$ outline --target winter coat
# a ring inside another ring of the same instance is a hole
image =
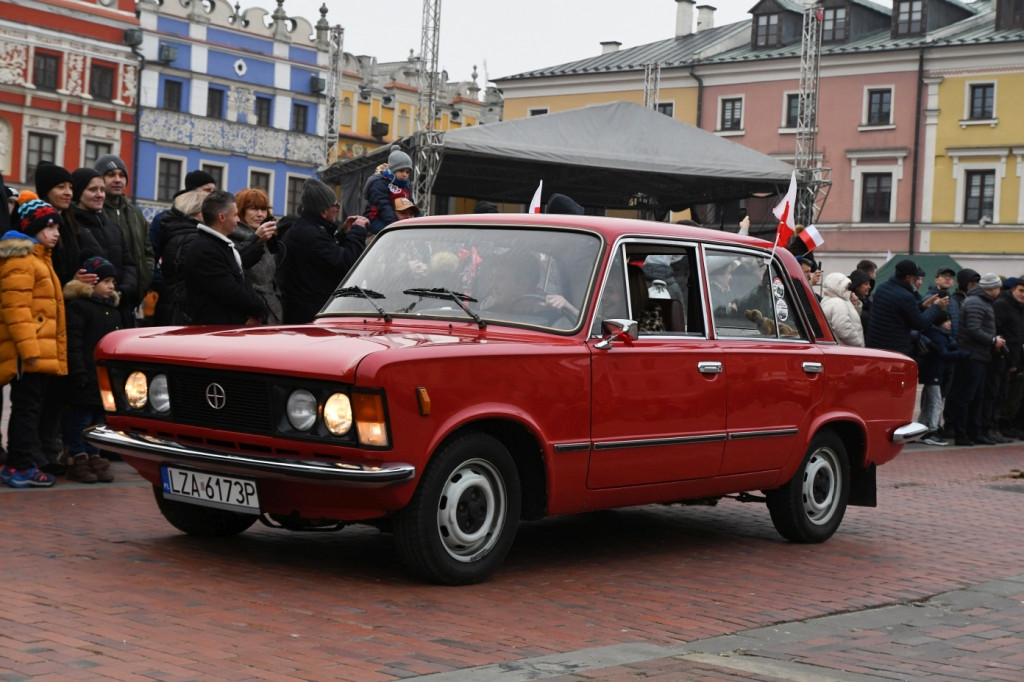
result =
[[[65,284],[73,279],[85,260],[94,256],[103,255],[103,250],[91,232],[80,230],[74,220],[74,212],[69,209],[61,212],[63,222],[60,228],[60,237],[58,243],[52,250],[52,260],[53,266],[62,284]]]
[[[864,334],[860,317],[860,312],[850,299],[849,285],[851,280],[844,273],[834,272],[825,276],[823,283],[823,295],[821,303],[821,307],[837,341],[842,345],[864,347]]]
[[[265,322],[269,324],[280,324],[282,320],[282,305],[276,279],[276,262],[274,253],[278,250],[278,240],[273,237],[265,242],[259,240],[253,228],[240,222],[229,237],[234,243],[242,258],[246,279],[263,300],[268,312]]]
[[[101,211],[97,212],[84,209],[79,205],[73,205],[73,214],[80,231],[88,231],[104,251],[100,255],[107,259],[116,268],[118,286],[123,298],[132,301],[138,301],[139,291],[136,263],[121,228]],[[120,307],[124,308],[125,300]]]
[[[993,303],[993,309],[995,317],[996,333],[1004,337],[1008,353],[1007,358],[1008,367],[1021,367],[1022,355],[1022,345],[1024,345],[1024,307],[1013,298],[1011,291],[1004,290]]]
[[[60,375],[67,375],[67,337],[64,304],[59,280],[52,266],[50,249],[20,232],[10,230],[0,237],[0,338],[0,385],[6,385],[21,372]],[[23,360],[39,358],[33,365],[24,364]]]
[[[200,227],[191,243],[185,256],[185,280],[188,312],[191,324],[244,325],[249,317],[264,319],[266,309],[260,297],[245,280],[242,268],[230,243]]]
[[[162,255],[160,270],[162,274],[161,289],[154,316],[154,323],[159,326],[187,324],[187,298],[185,278],[185,257],[191,243],[197,234],[198,220],[182,213],[175,208],[164,213],[160,225],[159,248]]]
[[[364,185],[364,197],[368,203],[364,215],[370,221],[369,234],[376,234],[388,225],[398,220],[394,210],[393,202],[400,197],[411,198],[407,181],[390,180],[384,174],[377,174],[370,177]]]
[[[311,213],[304,212],[285,234],[283,241],[285,255],[279,266],[279,283],[282,293],[284,322],[301,324],[312,321],[365,248],[366,228],[354,224],[347,233],[336,234],[336,226]]]
[[[154,253],[148,234],[148,222],[140,209],[126,199],[124,195],[117,196],[107,195],[103,208],[104,214],[120,227],[130,250],[137,269],[137,289],[139,298],[136,302],[150,289],[154,271]]]
[[[944,292],[949,298],[949,302],[945,311],[949,314],[952,324],[951,330],[955,340],[959,333],[960,315],[960,309],[962,298],[958,301],[958,297],[954,296],[955,290],[951,288]],[[935,284],[931,284],[925,295],[925,299],[941,292]]]
[[[95,296],[93,286],[73,279],[63,287],[67,320],[68,356],[68,402],[73,405],[88,406],[101,409],[102,405],[97,377],[94,351],[101,338],[110,332],[122,328],[122,321],[117,308],[120,296],[115,292],[111,298],[100,298]]]
[[[5,234],[11,227],[11,218],[8,204],[6,199],[7,195],[6,188],[2,173],[0,173],[0,199],[4,199],[0,204],[0,234]]]
[[[970,353],[958,349],[956,340],[952,332],[934,325],[921,333],[928,341],[929,352],[918,357],[919,373],[919,383],[926,385],[934,385],[945,386],[947,377],[955,370],[955,363],[959,360],[967,357]]]
[[[961,326],[958,337],[958,344],[961,350],[968,351],[972,360],[987,362],[991,361],[996,333],[995,316],[993,305],[993,300],[986,291],[977,285],[967,293],[961,311]]]
[[[908,283],[893,276],[887,281],[878,286],[872,295],[873,301],[870,323],[866,335],[866,347],[892,350],[911,356],[913,347],[911,333],[913,330],[922,331],[930,327],[943,308],[934,304],[922,312],[919,307],[920,303],[919,298]]]

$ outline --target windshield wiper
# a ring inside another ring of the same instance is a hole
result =
[[[486,328],[486,322],[480,318],[480,316],[465,305],[464,301],[477,302],[477,300],[471,296],[464,294],[445,288],[410,288],[401,293],[408,295],[415,295],[430,298],[446,300],[452,300],[475,321],[480,329]]]
[[[391,322],[392,318],[390,314],[377,304],[373,299],[382,299],[386,297],[378,292],[357,286],[351,286],[347,287],[340,287],[333,292],[334,296],[344,297],[361,296],[366,300],[374,307],[385,322]]]

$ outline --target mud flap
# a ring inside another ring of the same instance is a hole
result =
[[[877,507],[876,465],[872,463],[866,468],[852,467],[850,471],[851,481],[848,504],[854,506]]]

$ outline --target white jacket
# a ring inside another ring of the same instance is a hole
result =
[[[851,281],[848,276],[840,272],[834,272],[826,275],[823,281],[823,291],[821,305],[826,318],[830,325],[837,341],[842,345],[864,347],[865,343],[864,334],[859,312],[856,306],[851,302],[849,286]]]

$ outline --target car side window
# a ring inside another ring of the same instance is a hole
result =
[[[694,335],[703,336],[704,328],[699,289],[696,285],[696,248],[661,244],[638,244],[627,244],[626,270],[631,312],[639,324],[639,334],[644,335]]]
[[[797,316],[795,302],[786,282],[774,265],[769,266],[764,257],[734,252],[709,249],[706,253],[706,268],[713,320],[717,337],[783,338],[806,339]]]

